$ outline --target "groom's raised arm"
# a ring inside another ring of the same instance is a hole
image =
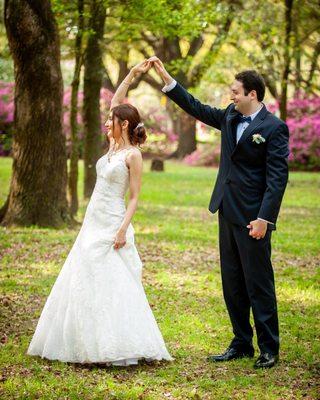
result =
[[[180,107],[190,115],[208,125],[220,130],[221,128],[221,123],[225,115],[226,109],[220,109],[203,104],[192,95],[180,84],[173,79],[168,73],[160,60],[156,57],[151,57],[148,61],[153,62],[156,70],[166,84],[166,86],[162,89],[164,93]]]
[[[170,91],[170,85],[165,86],[162,91],[172,100],[180,107],[190,115],[208,125],[220,130],[221,128],[221,121],[223,120],[225,113],[226,109],[219,109],[202,103],[186,90],[182,85],[175,81],[173,81],[171,85],[175,83],[174,87]]]

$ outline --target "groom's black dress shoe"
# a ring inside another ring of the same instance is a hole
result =
[[[261,353],[254,365],[255,370],[256,369],[263,368],[270,368],[274,366],[278,361],[279,360],[279,356],[268,353]]]
[[[228,347],[226,351],[222,354],[218,355],[212,355],[207,357],[207,360],[211,362],[220,362],[227,361],[248,357],[252,358],[254,355],[254,349],[243,350],[235,348],[236,347]]]

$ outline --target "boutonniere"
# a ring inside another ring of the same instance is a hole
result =
[[[265,142],[266,141],[265,138],[259,133],[255,133],[257,134],[253,134],[252,137],[252,141],[256,143],[256,144],[260,144]]]

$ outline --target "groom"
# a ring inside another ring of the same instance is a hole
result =
[[[165,83],[163,92],[186,112],[197,119],[221,131],[221,157],[219,171],[208,209],[214,214],[219,209],[219,241],[223,292],[233,329],[234,337],[226,351],[222,354],[208,356],[210,362],[226,361],[255,355],[252,342],[253,330],[250,324],[250,308],[252,309],[260,354],[254,365],[255,368],[271,368],[277,363],[279,351],[279,329],[273,271],[271,261],[271,232],[276,229],[276,222],[288,178],[288,140],[289,134],[287,125],[268,111],[262,102],[265,94],[265,84],[263,78],[256,72],[251,70],[238,73],[231,87],[231,104],[225,109],[220,109],[203,104],[196,99],[168,74],[161,61],[156,56],[149,59]]]

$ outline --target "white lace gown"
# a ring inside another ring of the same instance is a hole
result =
[[[113,155],[109,161],[107,155],[102,156],[96,164],[97,176],[96,184],[85,214],[83,224],[74,244],[56,280],[43,309],[31,342],[27,354],[40,356],[44,358],[66,362],[87,363],[104,363],[116,365],[126,365],[137,364],[139,359],[154,360],[173,360],[169,354],[145,294],[141,281],[142,264],[134,243],[134,230],[131,223],[127,231],[126,245],[117,251],[113,247],[113,239],[123,220],[126,209],[124,197],[129,185],[129,172],[125,160],[128,150],[123,150]]]

